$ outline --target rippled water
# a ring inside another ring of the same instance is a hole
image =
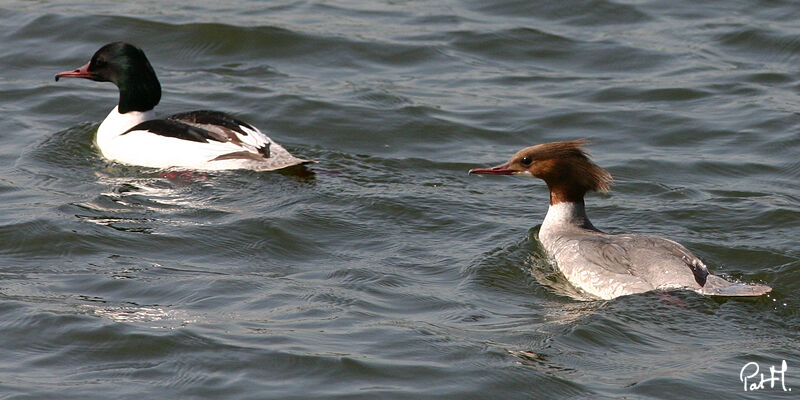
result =
[[[800,94],[800,10],[794,2],[526,1],[238,1],[166,5],[156,1],[82,3],[13,1],[0,5],[0,278],[0,398],[133,399],[138,398],[440,398],[553,399],[576,398],[791,398],[800,388],[800,250],[797,245],[800,231]],[[524,178],[467,176],[468,168],[498,164],[528,144],[586,137],[596,160],[617,178],[612,193],[587,198],[594,225],[611,232],[638,231],[665,235],[686,244],[715,270],[730,278],[773,285],[772,294],[755,300],[713,299],[689,293],[631,295],[611,301],[582,301],[546,259],[535,237],[548,203],[543,183]],[[158,171],[104,162],[92,142],[94,131],[117,100],[114,85],[75,80],[53,83],[54,73],[82,65],[98,47],[113,40],[127,40],[144,47],[165,89],[160,109],[163,114],[201,108],[230,111],[254,124],[299,156],[319,160],[312,174],[232,172],[197,175],[188,180],[164,178]],[[756,361],[764,372],[786,360],[785,386],[744,393],[739,377],[743,365]]]

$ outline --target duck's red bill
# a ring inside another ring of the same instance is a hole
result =
[[[83,78],[92,79],[92,74],[88,71],[89,67],[89,62],[87,64],[79,68],[74,70],[62,72],[55,75],[55,80],[57,81],[61,78]]]
[[[489,168],[477,168],[469,170],[469,174],[481,174],[502,175],[512,175],[515,171],[509,169],[509,163],[504,164]]]

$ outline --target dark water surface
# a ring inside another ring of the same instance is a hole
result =
[[[241,1],[164,4],[158,1],[114,2],[9,1],[0,7],[0,398],[7,399],[264,399],[559,399],[574,398],[683,399],[796,398],[800,389],[800,94],[800,7],[791,1],[686,2],[674,1]],[[627,296],[611,301],[581,301],[545,258],[535,236],[548,204],[544,184],[526,178],[467,176],[468,168],[498,164],[525,145],[586,137],[596,160],[617,178],[612,193],[587,197],[594,225],[611,232],[638,231],[664,235],[686,244],[721,275],[774,286],[772,294],[755,300],[715,299],[684,292]],[[53,83],[54,73],[81,66],[102,43],[126,39],[144,48],[162,81],[161,114],[204,108],[230,111],[257,126],[299,156],[319,160],[311,175],[239,171],[198,175],[187,181],[163,178],[158,171],[105,162],[92,142],[95,129],[118,99],[114,85],[75,80]],[[785,385],[746,393],[738,377],[745,363],[758,362],[762,373],[786,360]]]

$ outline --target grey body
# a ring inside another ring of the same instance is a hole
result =
[[[704,263],[681,244],[661,237],[641,234],[606,234],[596,229],[589,221],[582,203],[563,202],[550,206],[539,233],[539,238],[547,252],[570,283],[592,296],[607,299],[654,290],[687,289],[706,295],[735,296],[757,296],[771,291],[768,286],[733,283],[709,273]]]

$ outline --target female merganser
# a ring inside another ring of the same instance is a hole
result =
[[[72,71],[61,72],[54,77],[57,82],[61,78],[84,78],[96,81],[114,83],[119,89],[119,103],[99,126],[96,136],[96,144],[105,158],[127,164],[158,168],[183,168],[209,170],[246,169],[265,171],[278,169],[314,161],[296,158],[253,126],[223,112],[202,110],[175,114],[163,119],[157,119],[153,110],[160,100],[161,88],[154,71],[142,50],[126,42],[114,42],[101,47],[86,65]]]
[[[550,192],[550,205],[539,232],[539,240],[570,283],[591,295],[604,299],[648,291],[684,288],[706,295],[723,296],[757,296],[770,292],[771,288],[766,285],[733,283],[709,273],[705,264],[682,245],[661,237],[638,234],[606,234],[594,227],[585,213],[584,196],[587,191],[607,191],[612,178],[609,173],[592,162],[582,147],[587,141],[578,140],[542,144],[526,148],[515,154],[507,163],[491,168],[471,169],[469,174],[526,175],[545,180]]]

